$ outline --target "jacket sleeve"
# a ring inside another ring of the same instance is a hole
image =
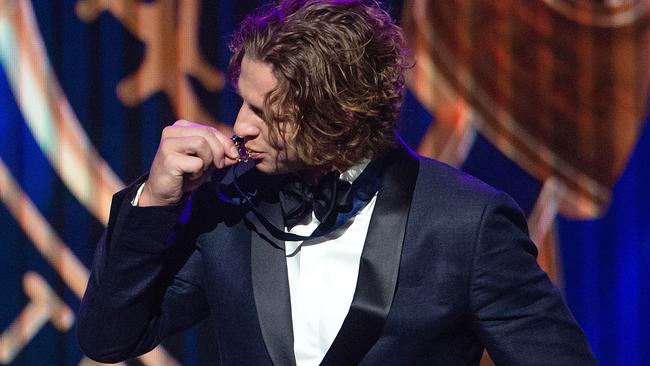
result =
[[[525,218],[514,202],[506,194],[497,194],[485,207],[476,237],[470,284],[470,310],[472,314],[472,325],[496,365],[593,365],[597,364],[584,335],[564,303],[561,294],[538,265],[536,261],[537,249],[529,238]]]
[[[85,354],[96,361],[113,363],[137,356],[151,350],[166,336],[189,327],[208,315],[209,310],[201,284],[201,258],[189,236],[183,234],[179,221],[186,202],[171,207],[132,207],[130,200],[138,188],[134,185],[114,195],[107,230],[97,246],[87,289],[81,303],[77,320],[77,331],[80,345]]]

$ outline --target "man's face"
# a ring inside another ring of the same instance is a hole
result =
[[[238,90],[243,102],[234,125],[235,134],[246,139],[245,146],[251,153],[251,158],[255,160],[257,169],[268,174],[275,174],[291,172],[296,172],[304,168],[304,164],[298,159],[295,151],[291,146],[279,141],[279,146],[272,144],[269,138],[269,127],[263,118],[263,108],[265,97],[277,84],[277,80],[272,72],[272,67],[268,64],[244,56],[241,65],[240,75],[238,81]],[[288,141],[291,131],[283,131]]]

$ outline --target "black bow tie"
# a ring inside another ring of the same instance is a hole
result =
[[[353,195],[350,183],[339,180],[339,172],[334,171],[324,176],[315,186],[311,186],[302,181],[297,178],[288,182],[280,192],[279,195],[286,227],[290,228],[301,222],[313,212],[317,219],[326,227],[334,224],[337,214],[343,212],[343,213],[350,212],[353,206]]]

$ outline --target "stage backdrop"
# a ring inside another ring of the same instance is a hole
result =
[[[409,75],[401,132],[407,143],[422,154],[448,162],[511,194],[528,216],[531,233],[540,251],[540,262],[564,292],[568,304],[585,331],[601,365],[650,365],[650,128],[645,127],[648,96],[648,0],[597,1],[593,0],[508,0],[384,1],[383,5],[405,28],[415,63]],[[95,245],[106,223],[111,194],[146,171],[155,152],[162,127],[182,118],[216,126],[228,134],[238,108],[237,98],[224,80],[228,57],[227,36],[247,12],[264,2],[253,0],[0,0],[0,243],[0,365],[93,365],[79,350],[74,333],[75,313],[84,290]],[[129,364],[160,365],[216,364],[219,352],[208,327],[200,324]]]

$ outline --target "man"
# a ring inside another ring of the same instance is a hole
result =
[[[107,232],[98,246],[89,285],[79,312],[78,329],[81,346],[90,357],[107,363],[123,360],[151,350],[165,337],[210,316],[223,365],[477,365],[485,346],[497,365],[587,365],[595,363],[585,339],[556,290],[535,262],[535,246],[527,239],[525,219],[509,197],[441,163],[416,158],[398,143],[394,131],[402,97],[404,58],[402,34],[375,2],[355,0],[287,0],[247,18],[232,38],[231,77],[243,101],[233,130],[243,140],[244,148],[211,128],[182,120],[165,129],[148,177],[115,195]]]

